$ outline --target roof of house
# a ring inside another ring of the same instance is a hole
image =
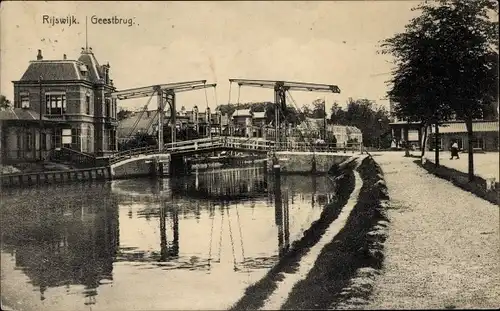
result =
[[[90,79],[91,82],[95,83],[102,79],[104,75],[103,74],[102,69],[97,60],[95,56],[91,50],[82,50],[82,52],[78,60],[79,61],[86,65],[88,69],[88,75]]]
[[[24,108],[10,108],[10,107],[5,110],[0,111],[0,120],[36,120],[36,121],[40,120],[40,114],[35,111],[30,109]],[[51,121],[50,120],[42,116],[42,120],[49,121]]]
[[[306,117],[305,121],[304,121],[297,126],[302,129],[315,130],[322,129],[324,125],[324,119],[322,118],[312,118]]]
[[[248,116],[252,116],[252,113],[250,109],[238,109],[236,110],[235,110],[232,116],[234,117],[237,116],[241,116],[239,117],[243,116],[247,117]]]
[[[83,50],[78,60],[37,60],[31,61],[28,67],[19,81],[38,81],[40,78],[45,81],[57,81],[80,80],[89,81],[96,83],[103,78],[102,68],[95,57],[91,50]],[[82,74],[82,70],[87,72],[87,75]]]
[[[361,130],[354,126],[346,126],[347,133],[350,134],[362,134]]]
[[[120,138],[125,138],[136,133],[140,131],[144,131],[148,130],[148,124],[152,126],[158,123],[158,114],[154,111],[148,111],[145,113],[137,113],[127,118],[122,120],[118,123],[117,130],[117,136]],[[137,121],[137,125],[134,128]],[[132,134],[131,133],[132,130],[134,130]]]
[[[499,121],[473,121],[473,132],[499,132]],[[466,133],[467,131],[466,127],[465,122],[447,122],[439,126],[439,133]]]
[[[74,60],[59,60],[53,61],[39,60],[37,61],[31,61],[28,67],[19,81],[38,81],[40,78],[45,81],[55,81],[78,80],[87,80],[84,76],[80,75],[79,66],[84,64]]]
[[[258,112],[253,112],[253,118],[256,119],[264,119],[266,118],[265,111],[260,112],[260,111]]]

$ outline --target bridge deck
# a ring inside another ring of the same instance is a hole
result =
[[[216,151],[220,151],[224,150],[241,152],[264,153],[275,151],[303,151],[318,152],[355,151],[361,151],[361,146],[358,144],[351,144],[346,147],[339,148],[333,145],[315,145],[310,143],[298,142],[286,142],[276,143],[275,141],[258,138],[230,137],[224,136],[198,139],[165,144],[161,152],[157,146],[151,146],[133,149],[120,152],[113,155],[110,160],[110,165],[135,156],[154,154],[187,155]]]

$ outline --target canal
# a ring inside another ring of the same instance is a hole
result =
[[[328,176],[282,176],[276,180],[260,166],[234,169],[213,169],[195,172],[189,176],[161,180],[139,179],[65,185],[11,191],[2,194],[1,211],[1,269],[2,303],[18,310],[119,310],[226,309],[241,297],[247,287],[262,278],[284,253],[290,243],[301,238],[304,231],[319,217],[324,206],[335,198],[333,181]]]

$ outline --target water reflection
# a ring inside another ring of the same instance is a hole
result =
[[[28,276],[32,285],[39,288],[41,301],[45,299],[45,293],[48,288],[63,286],[68,288],[72,285],[83,285],[87,304],[92,304],[98,288],[101,283],[113,280],[113,263],[119,241],[118,230],[118,208],[117,203],[110,194],[110,186],[102,184],[92,189],[100,194],[101,198],[84,194],[88,187],[76,187],[70,188],[74,195],[69,195],[66,200],[50,200],[55,191],[48,190],[46,196],[40,196],[38,202],[32,202],[28,196],[17,197],[14,204],[9,199],[3,200],[1,221],[2,235],[2,250],[10,253],[15,258],[15,268],[21,271]]]
[[[2,281],[3,295],[22,295],[30,301],[32,293],[18,289],[26,282],[16,270],[27,276],[28,288],[39,290],[38,304],[32,301],[33,310],[82,309],[83,305],[93,305],[94,309],[121,309],[125,306],[135,309],[223,309],[238,299],[246,287],[264,275],[289,248],[291,242],[299,239],[312,222],[318,218],[324,205],[333,198],[332,185],[328,178],[293,176],[274,178],[268,175],[260,168],[246,168],[205,171],[177,179],[115,181],[101,184],[64,186],[9,193],[2,202],[1,232],[2,236]],[[9,268],[9,257],[13,263],[13,269]],[[161,287],[169,287],[169,291],[162,291]],[[192,301],[200,302],[197,308]],[[175,278],[175,288],[170,285]]]

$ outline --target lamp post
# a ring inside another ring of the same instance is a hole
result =
[[[39,160],[42,161],[43,161],[42,149],[42,137],[43,121],[42,116],[43,112],[42,103],[42,81],[43,77],[41,76],[40,75],[38,80],[39,86]]]

